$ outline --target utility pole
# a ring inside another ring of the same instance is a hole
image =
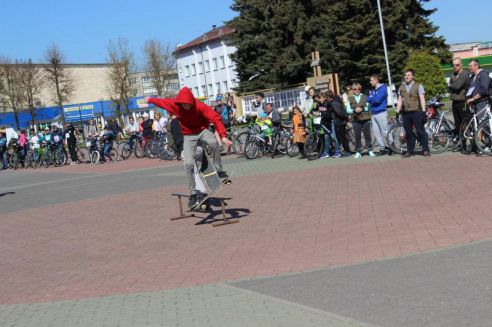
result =
[[[381,31],[382,35],[383,45],[385,56],[386,66],[388,78],[388,81],[391,94],[391,101],[393,109],[395,109],[395,103],[393,95],[393,86],[390,69],[388,54],[385,36],[383,19],[381,7],[380,0],[377,0],[377,4],[378,8],[379,16]]]

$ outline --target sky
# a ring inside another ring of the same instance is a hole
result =
[[[219,26],[236,15],[230,9],[233,0],[187,0],[183,1],[167,0],[7,0],[0,0],[0,54],[15,59],[31,59],[36,62],[42,62],[46,48],[51,44],[57,43],[70,63],[101,63],[106,61],[107,45],[110,40],[117,40],[119,36],[127,38],[131,49],[135,52],[137,59],[141,59],[144,40],[155,38],[174,47],[178,44],[187,42],[201,35],[215,25]],[[492,12],[492,0],[433,0],[426,6],[439,9],[430,19],[440,28],[438,34],[445,36],[448,43],[454,43],[472,41],[492,41],[492,30],[489,26],[489,17]],[[471,2],[477,10],[470,7]]]

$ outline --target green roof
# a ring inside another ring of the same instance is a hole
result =
[[[481,66],[492,66],[492,55],[487,55],[489,56],[482,56],[478,57],[470,58],[463,59],[463,66],[466,67],[467,67],[469,63],[472,59],[476,59],[479,60]],[[450,70],[454,69],[453,68],[452,64],[446,64],[442,66],[444,71]]]

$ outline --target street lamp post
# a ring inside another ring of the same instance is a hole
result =
[[[391,97],[391,101],[393,109],[395,108],[395,103],[393,95],[393,86],[390,69],[388,54],[385,36],[383,19],[381,7],[380,0],[377,0],[377,3],[379,16],[381,31],[382,35],[383,45],[385,56],[386,66],[388,78],[388,82],[390,87]]]

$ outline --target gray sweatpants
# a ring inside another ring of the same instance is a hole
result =
[[[217,171],[221,171],[222,167],[220,149],[219,145],[216,139],[214,134],[207,129],[204,129],[200,134],[194,135],[184,135],[184,142],[183,147],[185,168],[188,182],[188,187],[192,195],[196,193],[196,187],[194,170],[195,168],[195,157],[198,145],[205,147],[211,147],[212,151],[214,165]]]
[[[384,150],[385,149],[385,145],[386,137],[389,127],[388,126],[388,117],[387,110],[383,112],[372,115],[371,123],[372,121],[372,127],[373,133],[379,146],[380,150]]]

